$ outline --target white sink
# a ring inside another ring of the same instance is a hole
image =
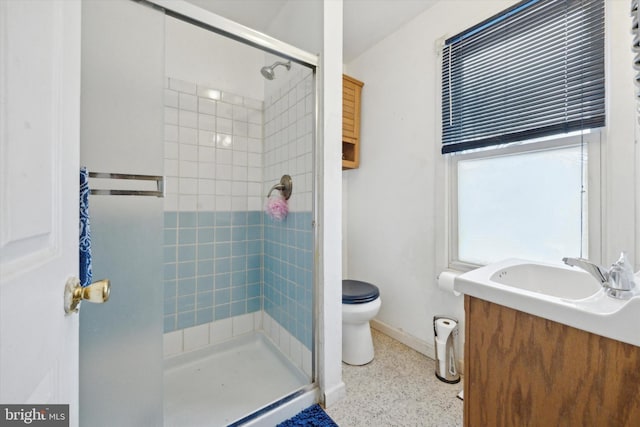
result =
[[[617,300],[606,295],[604,290],[597,280],[581,269],[560,264],[542,263],[518,259],[508,259],[503,261],[485,266],[458,276],[454,282],[454,289],[459,292],[593,333],[635,345],[640,347],[640,294],[626,300]]]

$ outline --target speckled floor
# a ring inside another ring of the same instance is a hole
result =
[[[391,338],[372,329],[375,353],[375,359],[365,366],[351,366],[343,363],[343,380],[346,385],[347,397],[325,410],[340,427],[389,427],[394,426],[445,427],[462,426],[462,418],[463,402],[455,396],[462,390],[462,382],[452,385],[439,381],[434,374],[434,361]]]

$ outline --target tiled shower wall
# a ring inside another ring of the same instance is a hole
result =
[[[169,332],[262,310],[262,145],[262,101],[250,99],[219,90],[169,78],[165,90],[165,172],[167,183],[165,203],[164,250],[164,331]]]
[[[286,173],[293,177],[293,194],[289,201],[290,213],[284,221],[274,221],[264,214],[264,310],[270,318],[265,321],[266,326],[274,320],[308,349],[312,350],[313,306],[313,228],[312,220],[313,198],[314,97],[313,76],[311,70],[294,67],[287,76],[288,80],[284,85],[265,97],[265,133],[264,156],[265,194],[273,184],[279,182],[281,175]]]

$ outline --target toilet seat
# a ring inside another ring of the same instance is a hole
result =
[[[364,304],[376,300],[380,295],[379,289],[374,285],[366,282],[355,280],[342,280],[342,304]]]

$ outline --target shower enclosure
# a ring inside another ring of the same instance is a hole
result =
[[[164,198],[114,195],[90,197],[94,251],[94,278],[109,277],[112,282],[111,302],[99,307],[84,307],[81,313],[81,425],[222,425],[249,421],[300,395],[312,396],[314,377],[314,214],[315,67],[296,56],[297,51],[265,51],[228,37],[228,31],[172,12],[166,13],[144,2],[83,2],[83,106],[81,163],[93,172],[164,175]],[[287,173],[293,181],[286,219],[271,218],[263,210],[268,192]],[[93,179],[90,186],[135,186],[144,184],[104,182]]]

